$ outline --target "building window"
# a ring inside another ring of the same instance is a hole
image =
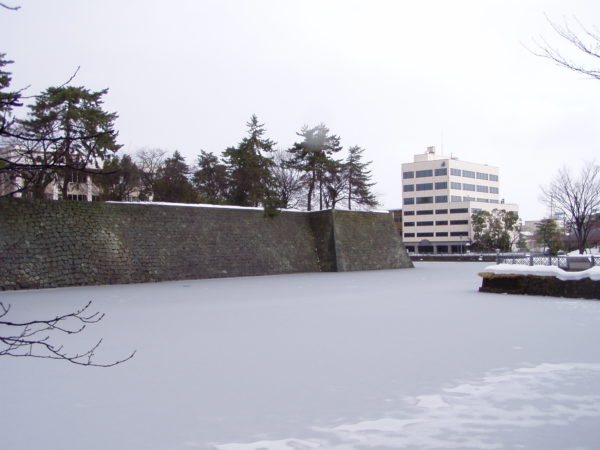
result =
[[[483,209],[479,208],[472,208],[471,211],[471,213],[476,213],[481,211]]]
[[[448,236],[448,232],[436,232],[436,237],[446,237]]]
[[[439,169],[435,169],[435,176],[443,176],[447,175],[447,168],[437,168]]]
[[[87,201],[87,195],[77,194],[67,194],[66,200],[84,201]]]
[[[457,182],[451,182],[450,185],[451,189],[461,190],[462,188],[462,184]]]
[[[70,171],[68,174],[68,178],[69,182],[74,183],[86,183],[87,179],[87,175],[84,173],[77,171]]]
[[[417,215],[429,215],[433,214],[433,210],[419,210],[418,212],[417,210]]]
[[[439,209],[435,211],[435,214],[447,214],[448,212],[448,210],[446,209]]]
[[[434,233],[432,232],[423,232],[421,233],[417,233],[417,237],[433,237],[434,235]]]
[[[424,183],[420,184],[417,184],[416,186],[416,190],[419,191],[432,190],[433,188],[433,183]]]
[[[462,201],[462,197],[460,196],[453,196],[455,195],[451,196],[451,201],[454,202],[460,202]]]
[[[464,196],[463,199],[463,201],[475,201],[475,197],[468,196]]]
[[[497,194],[499,193],[499,189],[496,187],[490,187],[489,189],[490,193]]]
[[[403,200],[403,204],[408,205],[413,205],[415,203],[414,198],[406,198],[404,199]]]
[[[410,238],[411,237],[415,237],[415,233],[404,233],[404,237]]]
[[[477,192],[481,192],[488,193],[489,191],[488,187],[486,186],[481,185],[477,185],[476,188],[477,188]]]
[[[404,226],[406,227],[410,227],[415,225],[415,223],[413,222],[404,222]]]
[[[476,189],[475,185],[473,184],[463,183],[463,190],[471,191],[475,191]]]
[[[451,175],[456,176],[461,176],[461,170],[459,169],[451,168],[450,171]]]
[[[450,232],[450,236],[468,236],[468,232],[464,231],[457,231],[453,232]]]
[[[476,178],[475,172],[474,171],[464,170],[462,172],[462,176],[465,177],[472,178]]]
[[[438,245],[437,248],[437,252],[440,253],[448,253],[448,246],[446,245]],[[437,237],[437,232],[436,235]]]
[[[488,174],[484,173],[477,172],[477,179],[484,180],[488,180],[489,178]]]
[[[447,225],[448,225],[448,221],[447,220],[444,220],[440,221],[436,221],[435,224],[436,226]]]
[[[421,222],[417,222],[417,226],[433,226],[434,222],[432,221],[419,221]]]
[[[409,245],[405,246],[405,248],[407,251],[408,252],[413,252],[414,254],[415,248],[414,246],[407,246]]]
[[[448,187],[448,183],[446,182],[436,182],[435,185],[435,189],[447,189]]]
[[[491,199],[490,199],[489,202],[492,203],[498,204],[500,202],[496,199],[497,200]]]
[[[412,171],[408,171],[403,173],[403,178],[405,179],[414,178],[414,172]]]
[[[410,192],[414,191],[414,185],[404,185],[403,187],[403,191],[406,192]]]
[[[417,178],[428,177],[429,177],[433,176],[433,172],[430,168],[429,170],[424,170],[416,171],[415,173]]]
[[[450,223],[450,225],[464,225],[468,224],[468,220],[451,220]]]
[[[416,200],[416,204],[426,204],[433,203],[433,197],[429,196],[430,197],[417,197]]]
[[[446,195],[442,196],[436,196],[435,198],[435,202],[438,203],[447,203],[448,201],[448,196],[444,196]]]
[[[468,210],[468,208],[453,208],[455,209],[450,209],[450,213],[453,214],[466,213],[470,212]]]
[[[403,211],[403,214],[406,216],[411,216],[415,214],[415,212],[413,211]]]
[[[490,174],[489,176],[489,180],[492,181],[498,182],[499,181],[499,177],[496,175],[494,175]]]
[[[489,199],[483,198],[477,198],[477,200],[478,202],[489,203]]]

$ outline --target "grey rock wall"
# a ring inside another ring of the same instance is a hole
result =
[[[83,202],[4,199],[0,201],[0,289],[44,288],[61,286],[126,283],[323,271],[393,268],[412,266],[387,214],[329,211],[310,213],[282,212],[273,217],[265,217],[261,210]]]

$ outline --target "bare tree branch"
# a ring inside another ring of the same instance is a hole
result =
[[[51,342],[53,335],[57,333],[67,335],[80,334],[88,324],[94,324],[99,322],[104,318],[104,314],[89,311],[92,302],[90,301],[83,307],[67,314],[59,315],[53,318],[20,322],[0,320],[0,351],[0,356],[27,357],[63,360],[77,365],[103,367],[111,367],[129,360],[135,355],[135,351],[125,358],[108,363],[97,363],[94,359],[95,353],[102,343],[102,339],[98,340],[94,345],[84,352],[70,353],[63,349],[63,345],[58,345]],[[0,302],[0,319],[4,319],[9,314],[11,307]]]
[[[20,9],[22,7],[20,6],[9,6],[4,3],[0,2],[0,7],[10,10],[11,10],[15,11]]]
[[[567,42],[583,56],[592,61],[590,64],[600,64],[596,59],[600,59],[600,32],[596,27],[592,30],[586,28],[576,17],[574,20],[580,29],[579,33],[573,31],[566,18],[562,26],[552,21],[546,16],[547,20],[557,35]],[[534,55],[548,59],[560,66],[587,76],[591,78],[600,80],[600,66],[593,67],[564,56],[560,50],[550,44],[544,37],[540,37],[539,40],[534,39],[534,43],[538,50],[534,51],[530,50]]]

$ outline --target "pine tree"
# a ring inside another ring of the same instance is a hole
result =
[[[0,53],[0,137],[6,134],[12,121],[11,111],[15,107],[23,106],[20,102],[20,92],[18,91],[7,92],[7,90],[10,86],[12,78],[10,72],[6,72],[3,68],[14,61],[7,60],[4,53]]]
[[[316,190],[318,195],[319,203],[319,209],[323,209],[324,201],[325,173],[326,175],[327,164],[333,160],[332,155],[338,152],[342,149],[339,137],[335,135],[330,135],[330,130],[323,124],[310,128],[305,126],[296,134],[304,139],[294,144],[288,151],[294,155],[293,164],[305,173],[305,182],[307,186],[307,210],[312,211],[312,201]]]
[[[27,119],[19,122],[22,128],[21,140],[27,144],[28,159],[38,165],[43,176],[34,177],[33,181],[34,187],[33,192],[34,196],[43,196],[44,189],[52,181],[62,181],[62,196],[66,199],[69,181],[68,172],[85,171],[91,167],[99,168],[102,161],[112,156],[121,146],[116,143],[117,133],[113,126],[118,114],[106,112],[102,108],[102,98],[109,90],[92,92],[83,87],[62,86],[49,88],[36,97],[36,102],[29,106],[30,110]]]
[[[228,202],[234,205],[245,206],[258,206],[264,203],[272,195],[271,190],[272,181],[270,171],[272,160],[265,155],[273,151],[274,142],[264,136],[265,132],[264,125],[259,123],[257,118],[254,114],[248,123],[248,136],[244,138],[237,147],[229,147],[224,152],[223,157],[229,181],[228,196]]]
[[[102,173],[94,176],[94,181],[101,191],[100,196],[101,200],[114,201],[124,201],[135,192],[140,192],[142,187],[141,180],[141,169],[135,164],[130,156],[125,154],[120,159],[118,156],[104,161]]]
[[[227,170],[224,164],[221,164],[216,156],[209,152],[202,151],[198,158],[197,165],[198,169],[194,172],[193,179],[194,186],[200,196],[200,201],[212,204],[221,204],[225,202],[227,193]]]
[[[197,194],[194,189],[188,178],[190,170],[185,161],[184,157],[176,150],[172,157],[165,160],[162,168],[160,169],[154,185],[154,200],[158,201],[186,203],[193,203],[197,201]]]
[[[371,162],[362,162],[364,149],[358,146],[354,146],[349,148],[347,157],[345,163],[346,184],[347,192],[348,209],[351,210],[353,204],[362,206],[373,207],[378,204],[375,196],[370,189],[376,184],[371,182],[371,171],[367,169]]]

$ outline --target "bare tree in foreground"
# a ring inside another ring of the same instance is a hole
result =
[[[84,366],[111,367],[122,363],[134,357],[135,351],[123,359],[107,363],[99,363],[95,361],[95,353],[102,343],[102,338],[89,349],[81,353],[69,353],[63,345],[54,343],[54,336],[59,335],[69,335],[81,333],[88,324],[94,324],[100,322],[105,315],[98,312],[90,312],[91,301],[87,303],[84,307],[67,314],[57,316],[53,318],[40,320],[34,320],[26,322],[13,322],[4,320],[9,313],[11,306],[0,302],[0,356],[27,357],[62,360],[78,365]]]
[[[600,209],[600,166],[594,163],[586,163],[580,172],[578,177],[573,176],[569,169],[565,167],[561,169],[548,186],[542,188],[542,195],[545,202],[550,206],[551,210],[555,209],[564,213],[566,221],[575,237],[580,255],[584,253],[589,235],[593,227],[594,214],[598,214]]]
[[[535,42],[537,50],[533,51],[535,55],[549,59],[560,66],[585,75],[593,79],[600,80],[600,31],[595,27],[592,29],[586,28],[579,20],[574,19],[579,29],[577,32],[572,29],[566,19],[562,26],[548,19],[548,21],[558,36],[569,43],[571,50],[576,50],[578,54],[577,61],[567,56],[557,48],[550,45],[546,39],[542,38]]]

